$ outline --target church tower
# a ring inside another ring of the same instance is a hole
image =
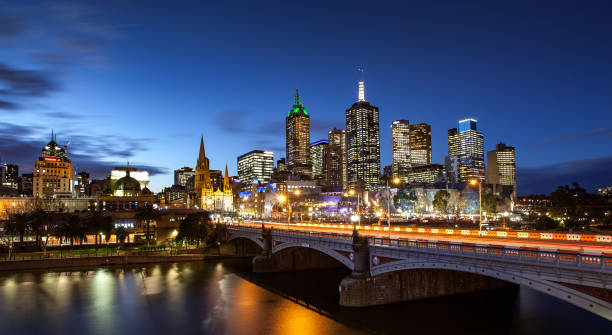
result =
[[[196,166],[196,171],[194,183],[194,189],[196,193],[196,202],[200,208],[207,210],[213,210],[211,198],[213,193],[214,192],[209,170],[209,160],[206,156],[202,136],[201,140],[199,154]]]

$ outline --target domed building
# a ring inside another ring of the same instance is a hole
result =
[[[139,207],[154,203],[154,195],[146,185],[148,184],[148,173],[145,171],[140,171],[128,165],[127,167],[116,167],[111,173],[108,184],[109,188],[104,195],[100,196],[100,209],[105,210],[128,210],[135,209]],[[132,175],[137,175],[139,179],[136,178]]]

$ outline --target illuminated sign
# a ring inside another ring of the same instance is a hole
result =
[[[61,160],[57,158],[45,157],[44,160],[47,161],[57,162]]]

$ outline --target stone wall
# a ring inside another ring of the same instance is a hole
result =
[[[360,279],[356,279],[349,276],[340,283],[340,305],[348,307],[363,307],[450,295],[512,286],[513,284],[489,277],[463,272],[433,269],[414,269],[388,273],[377,276]]]
[[[287,248],[269,256],[260,255],[253,259],[253,272],[282,272],[317,269],[333,268],[345,266],[339,262],[326,254],[309,248]]]
[[[205,260],[203,255],[191,255],[187,256],[118,256],[98,257],[76,258],[50,259],[38,260],[10,261],[0,262],[0,271],[13,270],[23,270],[42,269],[59,268],[80,267],[97,266],[120,265],[167,262],[192,261]]]

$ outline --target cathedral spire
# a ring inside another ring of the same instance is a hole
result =
[[[203,140],[203,136],[202,135],[201,140],[199,152],[198,161],[205,159],[205,152]]]
[[[228,167],[226,162],[225,171],[223,185],[223,191],[227,191],[230,190],[230,182],[229,180]]]

